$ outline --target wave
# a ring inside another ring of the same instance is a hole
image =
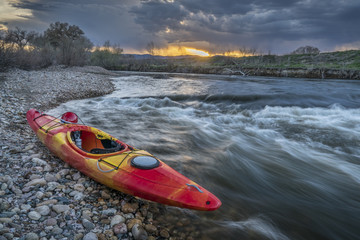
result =
[[[233,103],[242,104],[244,108],[258,109],[267,106],[288,106],[311,107],[326,107],[337,103],[347,108],[360,108],[360,95],[357,86],[354,82],[318,81],[307,82],[307,80],[274,79],[266,78],[257,79],[253,78],[239,79],[228,81],[219,76],[206,76],[206,79],[197,78],[193,79],[176,78],[168,79],[157,79],[147,76],[131,76],[118,78],[114,81],[117,90],[111,95],[120,98],[167,98],[181,103],[195,101],[206,103]],[[341,88],[338,87],[341,83]]]
[[[218,224],[221,225],[227,228],[232,229],[238,229],[244,231],[253,232],[258,234],[266,238],[266,239],[279,240],[289,240],[289,238],[284,234],[276,227],[271,223],[270,219],[267,219],[261,216],[250,218],[249,219],[242,221],[225,221]]]
[[[269,106],[280,106],[278,107],[295,106],[304,108],[317,107],[328,108],[334,105],[342,106],[348,108],[359,108],[358,102],[351,100],[352,101],[344,100],[338,102],[330,96],[304,95],[284,94],[246,94],[242,95],[222,94],[205,94],[199,95],[177,94],[172,95],[148,95],[134,97],[140,99],[166,99],[183,104],[191,103],[195,102],[200,103],[207,103],[227,105],[228,104],[241,104],[243,109],[260,109]],[[129,97],[122,97],[122,99],[132,99],[133,97],[127,96]]]

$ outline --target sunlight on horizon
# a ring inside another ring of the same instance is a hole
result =
[[[185,49],[189,56],[190,55],[194,55],[198,56],[207,57],[211,55],[208,52],[201,50],[190,48],[185,48]]]
[[[217,56],[238,57],[244,57],[253,56],[257,54],[255,53],[241,52],[240,50],[228,51],[230,50],[223,52],[215,52],[211,53],[211,52],[205,49],[190,47],[169,45],[168,47],[160,48],[155,48],[153,52],[153,55],[158,56],[167,56],[171,57],[180,56],[191,56],[210,57]],[[144,50],[140,51],[135,49],[125,49],[124,52],[126,54],[149,54],[148,52]]]
[[[169,46],[162,48],[155,48],[154,51],[154,55],[165,56],[181,56],[190,55],[206,57],[211,55],[207,52],[207,51],[190,47],[180,46],[169,45]]]

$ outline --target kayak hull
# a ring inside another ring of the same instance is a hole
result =
[[[110,135],[98,129],[84,125],[69,123],[65,123],[60,120],[49,115],[44,114],[34,109],[30,109],[27,113],[27,121],[42,143],[46,145],[50,151],[71,166],[98,182],[116,190],[145,199],[168,205],[196,210],[209,211],[215,210],[221,206],[220,200],[214,195],[199,185],[179,173],[163,162],[146,151],[136,149],[131,146],[124,143]],[[100,141],[109,141],[109,139],[121,147],[121,150],[109,153],[95,154],[90,151],[90,149],[100,145]],[[158,163],[156,167],[149,169],[142,169],[133,164],[134,159],[145,156],[152,159]],[[83,148],[79,148],[76,144],[73,138],[73,132],[81,132],[83,140]]]

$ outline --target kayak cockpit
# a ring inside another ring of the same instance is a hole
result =
[[[70,131],[68,135],[68,139],[72,146],[77,148],[87,153],[96,154],[109,154],[128,150],[128,146],[124,143],[99,130],[94,128],[87,129],[83,129],[73,129],[73,131]]]

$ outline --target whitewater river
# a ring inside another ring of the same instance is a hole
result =
[[[202,239],[360,239],[360,81],[336,80],[317,80],[301,79],[178,74],[159,79],[156,75],[129,74],[113,79],[117,90],[110,95],[90,99],[71,101],[51,111],[56,116],[66,111],[75,111],[85,123],[101,129],[131,145],[147,150],[186,176],[213,192],[224,204],[214,212],[201,212],[168,208],[166,221],[171,222],[171,216],[177,216],[173,223],[178,232],[187,231],[176,219],[188,219],[195,230],[200,232]]]

